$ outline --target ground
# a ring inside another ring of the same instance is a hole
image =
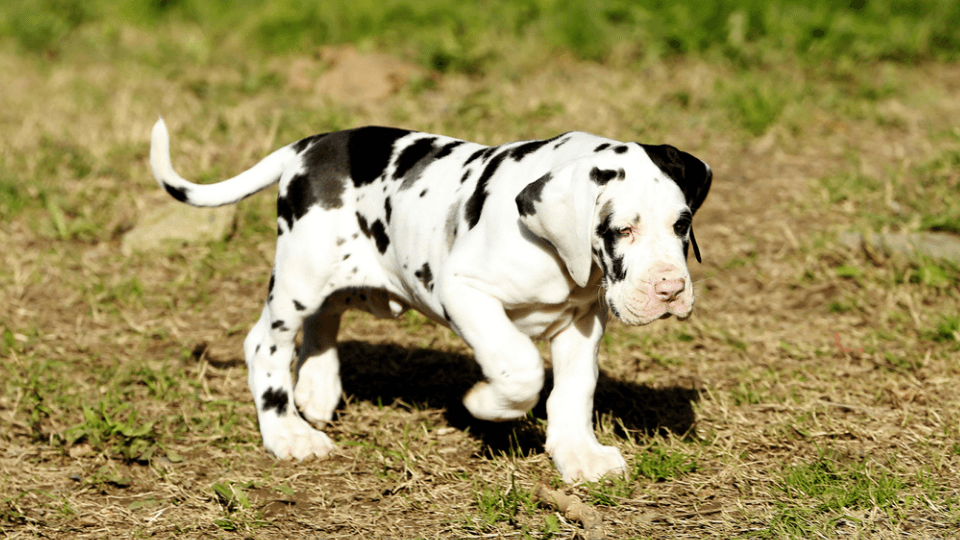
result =
[[[958,263],[840,245],[837,234],[849,230],[957,230],[960,99],[960,67],[942,61],[823,72],[792,62],[746,77],[729,64],[682,58],[658,63],[590,62],[567,56],[528,56],[483,73],[437,73],[421,68],[398,69],[388,55],[332,49],[252,64],[149,66],[136,59],[72,55],[70,62],[3,51],[0,67],[9,77],[0,98],[1,156],[0,315],[0,533],[11,538],[159,537],[164,538],[572,538],[583,526],[532,496],[537,483],[568,490],[598,510],[610,538],[703,538],[766,537],[951,538],[960,535]],[[173,161],[186,177],[209,182],[237,173],[280,144],[320,131],[370,124],[403,126],[492,144],[580,129],[619,139],[673,144],[709,162],[715,171],[712,191],[694,223],[704,263],[690,261],[698,302],[693,318],[633,328],[612,322],[601,349],[596,425],[601,441],[621,447],[631,468],[626,479],[563,487],[543,448],[543,405],[522,421],[489,425],[469,418],[458,398],[480,376],[469,349],[451,332],[412,313],[390,322],[350,313],[340,331],[344,400],[327,432],[339,445],[329,459],[294,462],[273,460],[261,446],[240,347],[265,298],[275,238],[274,191],[241,202],[235,229],[224,241],[170,245],[158,251],[122,254],[121,239],[150,207],[167,202],[147,166],[150,128],[160,113],[171,127]],[[356,100],[351,61],[382,83],[366,100]],[[352,86],[347,97],[329,73]]]

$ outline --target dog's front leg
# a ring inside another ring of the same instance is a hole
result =
[[[548,422],[546,447],[565,482],[594,481],[609,473],[623,473],[626,469],[626,463],[617,447],[600,445],[595,435],[593,425],[593,398],[598,376],[597,352],[604,329],[604,315],[596,305],[593,309],[555,336],[550,342],[554,376],[554,386],[547,401]]]
[[[536,403],[544,381],[543,363],[538,350],[530,338],[518,330],[508,317],[501,302],[486,292],[474,286],[470,281],[453,278],[444,283],[441,296],[452,326],[465,341],[472,347],[486,379],[476,384],[466,393],[463,402],[472,415],[480,419],[492,421],[504,421],[523,417]]]

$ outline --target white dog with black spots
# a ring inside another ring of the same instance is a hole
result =
[[[244,350],[265,448],[280,459],[327,455],[335,444],[314,426],[329,422],[342,395],[336,341],[341,315],[350,307],[394,318],[411,308],[454,330],[473,350],[485,378],[463,397],[464,406],[479,420],[502,421],[520,418],[534,406],[544,383],[544,363],[533,340],[549,340],[555,383],[547,401],[546,447],[565,482],[588,481],[625,470],[626,464],[618,448],[600,445],[593,430],[593,396],[598,376],[597,354],[608,312],[628,325],[642,325],[673,315],[683,320],[691,315],[695,297],[686,262],[689,245],[700,260],[691,220],[708,193],[713,173],[704,162],[671,146],[625,143],[575,131],[549,139],[485,146],[448,137],[385,127],[366,127],[311,136],[277,150],[250,169],[224,182],[201,186],[180,178],[170,162],[168,130],[161,118],[153,129],[150,162],[157,181],[177,200],[196,206],[218,206],[236,202],[279,181],[276,255],[263,314],[245,339]],[[295,338],[302,329],[302,341],[294,370]]]

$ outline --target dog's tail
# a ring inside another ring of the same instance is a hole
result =
[[[164,121],[161,117],[153,127],[151,140],[150,163],[154,175],[159,184],[172,196],[176,199],[194,206],[207,207],[220,206],[234,203],[259,191],[279,181],[286,162],[295,156],[295,151],[289,146],[277,150],[248,170],[232,178],[218,183],[205,185],[196,184],[184,179],[174,170],[170,157],[168,132]]]

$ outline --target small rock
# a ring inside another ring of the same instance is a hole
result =
[[[237,207],[232,205],[214,208],[197,208],[175,201],[170,201],[152,210],[140,219],[139,223],[123,237],[121,249],[125,256],[138,251],[147,251],[157,249],[169,241],[175,241],[183,243],[193,243],[222,240],[232,231],[237,213]]]
[[[865,235],[859,232],[847,232],[840,235],[839,242],[850,248],[862,248],[868,244],[872,249],[889,253],[898,253],[909,255],[919,252],[930,257],[956,262],[960,262],[960,238],[953,234],[939,232],[905,233],[869,233]]]

